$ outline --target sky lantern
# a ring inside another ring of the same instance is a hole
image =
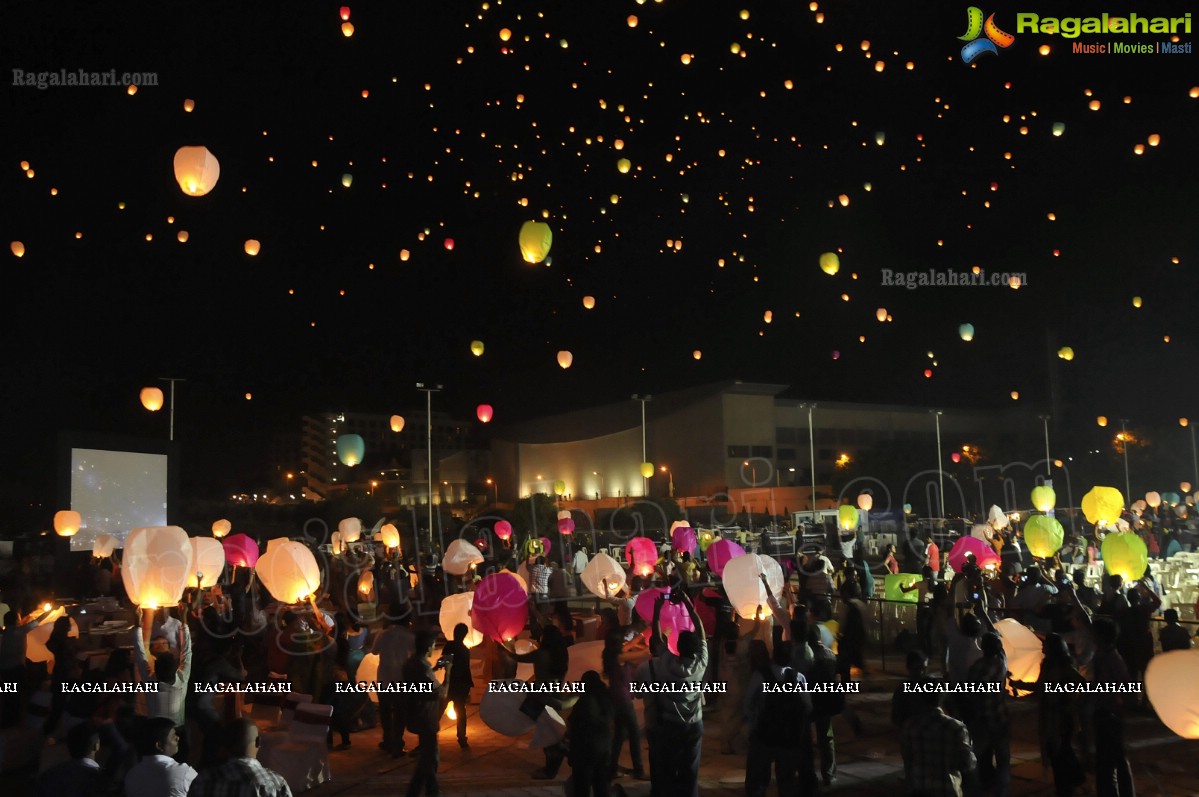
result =
[[[365,453],[365,440],[358,434],[348,434],[337,437],[337,453],[341,462],[350,467],[360,464]]]
[[[876,310],[876,318],[878,322],[885,322],[887,318],[888,313],[885,307],[881,307]]]
[[[746,552],[739,544],[731,540],[721,538],[711,543],[705,552],[709,568],[717,577],[721,577],[725,566],[736,557],[744,556]]]
[[[858,509],[853,506],[847,504],[838,507],[838,527],[844,531],[848,531],[856,529],[859,523],[859,514]]]
[[[530,220],[523,223],[519,233],[519,243],[523,258],[527,263],[538,264],[545,260],[551,249],[553,236],[551,227],[547,223]]]
[[[448,251],[452,251],[455,246],[455,242],[453,238],[445,238],[443,244],[444,248]]]
[[[219,539],[227,536],[231,530],[231,522],[226,519],[220,519],[212,523],[211,530],[213,538]]]
[[[821,270],[827,275],[832,276],[836,275],[840,268],[840,263],[838,254],[834,252],[825,252],[819,256],[819,265]]]
[[[673,653],[678,655],[677,641],[681,632],[694,629],[694,625],[685,606],[669,601],[670,587],[652,587],[643,590],[636,599],[634,608],[637,615],[648,624],[652,622],[655,611],[655,605],[659,597],[666,598],[660,613],[660,628],[667,638],[667,647]]]
[[[178,242],[183,243],[187,242],[189,238],[189,232],[186,230],[179,230],[177,234],[177,238]]]
[[[190,113],[194,111],[195,105],[194,100],[190,99],[185,99],[183,104],[183,108],[185,112]]]
[[[1046,485],[1040,485],[1033,488],[1031,492],[1031,498],[1033,506],[1039,511],[1043,512],[1047,512],[1054,508],[1056,501],[1056,495],[1054,489]]]
[[[258,579],[276,600],[286,604],[296,604],[315,594],[320,586],[320,569],[311,551],[301,543],[282,538],[269,540],[266,552],[257,561],[255,569]]]
[[[596,554],[588,563],[580,575],[581,581],[590,592],[598,597],[606,599],[613,597],[622,590],[626,582],[626,574],[624,568],[613,558],[608,554],[601,551]]]
[[[575,528],[575,524],[573,518],[568,516],[564,518],[559,518],[557,522],[557,527],[560,535],[564,536],[568,536],[572,535]]]
[[[1143,303],[1141,296],[1134,296],[1132,300],[1132,306],[1135,308],[1141,308]]]
[[[1124,499],[1122,495],[1116,488],[1101,486],[1096,486],[1082,497],[1081,507],[1088,522],[1100,527],[1113,524],[1119,519],[1124,506]]]
[[[157,387],[145,387],[140,391],[139,398],[144,408],[152,412],[158,411],[162,408],[164,401],[164,396],[162,390]]]
[[[1025,541],[1032,556],[1043,559],[1053,556],[1062,546],[1064,538],[1064,530],[1060,522],[1046,515],[1034,515],[1027,520],[1024,529]]]
[[[398,433],[402,431],[406,420],[401,415],[392,415],[390,418],[390,427],[392,431]]]
[[[471,614],[474,598],[473,592],[466,592],[447,596],[441,601],[439,613],[439,624],[447,640],[454,640],[454,630],[459,623],[467,626],[468,630],[464,643],[468,648],[472,648],[483,642],[484,635],[471,624]]]
[[[630,170],[632,165],[630,160],[626,158],[620,158],[617,162],[617,169],[622,174],[628,173]]]
[[[1157,491],[1151,491],[1146,493],[1145,500],[1147,506],[1156,509],[1162,504],[1162,497]]]
[[[471,609],[471,622],[473,627],[494,641],[502,643],[514,639],[524,630],[528,617],[528,593],[515,574],[503,571],[485,575],[476,586]]]
[[[443,568],[448,574],[461,576],[465,574],[474,566],[484,562],[483,555],[476,546],[462,539],[455,539],[448,545],[442,561]]]
[[[350,19],[351,14],[351,10],[349,6],[341,6],[339,13],[341,20],[346,21]]]
[[[994,625],[1001,638],[1011,679],[1029,683],[1034,682],[1039,678],[1043,656],[1043,645],[1039,637],[1030,629],[1013,618],[1005,618]],[[1024,696],[1031,693],[1018,692],[1017,696]]]
[[[692,351],[692,355],[693,359],[699,361],[702,357],[702,351],[698,349]]]
[[[639,22],[638,16],[634,15],[629,15],[626,20],[626,22],[629,28],[636,28]]]
[[[777,561],[770,557],[756,554],[747,554],[730,560],[724,567],[721,578],[730,603],[739,616],[744,619],[753,619],[760,606],[764,614],[769,612],[768,597],[760,576],[764,575],[774,595],[781,595],[785,584],[783,571]]]
[[[685,552],[694,557],[698,545],[698,541],[694,529],[684,522],[679,521],[671,528],[670,537],[673,551]]]
[[[359,600],[363,603],[374,603],[377,598],[375,591],[375,580],[373,570],[366,569],[359,572],[357,589]]]
[[[859,510],[866,512],[869,512],[873,506],[873,498],[871,494],[867,493],[861,493],[857,498],[856,502]]]
[[[195,537],[190,539],[192,550],[192,564],[187,577],[187,586],[193,588],[207,588],[217,584],[221,576],[226,562],[226,557],[224,548],[220,541],[216,539],[203,537]]]
[[[351,187],[353,180],[353,175],[350,173],[344,173],[341,177],[341,183],[343,187],[347,188]]]
[[[1199,739],[1199,680],[1194,677],[1199,668],[1199,648],[1170,651],[1155,655],[1150,659],[1144,678],[1145,691],[1159,719],[1173,732],[1184,739]]]
[[[680,56],[680,60],[683,65],[688,65],[691,63],[693,56],[689,53],[682,53]]]
[[[257,543],[247,535],[238,533],[228,536],[221,541],[225,552],[226,560],[231,567],[255,567],[259,557],[259,548]]]
[[[26,252],[25,245],[20,241],[13,241],[10,245],[10,250],[15,257],[22,258]]]
[[[596,302],[595,297],[591,295],[587,295],[583,297],[582,302],[585,309],[590,310],[595,308]]]
[[[1130,584],[1143,576],[1148,566],[1148,548],[1139,535],[1133,532],[1114,532],[1106,534],[1101,546],[1102,555],[1106,572],[1113,575],[1120,575],[1126,584]]]
[[[122,577],[130,601],[142,608],[152,609],[176,605],[181,598],[189,576],[192,572],[192,547],[185,531],[178,526],[144,527],[132,530],[126,540],[122,565]]]
[[[1052,136],[1058,137],[1062,136],[1065,130],[1065,123],[1061,122],[1055,122],[1052,127]]]
[[[479,404],[476,409],[476,415],[479,421],[483,423],[488,423],[492,420],[494,413],[493,407],[488,404]]]
[[[1159,146],[1161,139],[1160,134],[1152,134],[1148,137],[1147,142],[1150,147],[1155,147]]]
[[[658,556],[657,547],[653,541],[645,537],[633,537],[626,546],[625,551],[626,560],[635,575],[646,576],[653,572]]]
[[[176,180],[184,193],[190,196],[204,196],[214,188],[219,178],[220,168],[218,160],[205,146],[186,146],[179,148],[174,157],[174,171]]]
[[[973,555],[977,564],[983,568],[990,566],[998,566],[1001,562],[999,555],[995,553],[994,548],[986,541],[976,536],[964,536],[958,538],[950,550],[948,557],[948,562],[955,572],[961,572],[962,568],[966,563],[968,555]]]
[[[506,42],[511,39],[512,33],[510,29],[505,27],[499,31],[499,37],[501,41]]]
[[[930,369],[926,368],[923,372],[923,376],[926,378],[932,378],[933,374],[933,373],[932,369]]]
[[[962,340],[968,342],[972,341],[975,333],[975,329],[973,325],[969,323],[964,323],[959,326],[959,335]]]
[[[255,239],[247,239],[244,244],[244,250],[247,255],[252,256],[258,256],[260,249],[260,242]]]
[[[354,25],[348,21],[344,21],[341,26],[341,31],[344,37],[348,38],[353,36],[355,29]]]
[[[71,537],[78,533],[82,523],[81,513],[71,510],[62,510],[55,513],[53,520],[53,524],[56,534],[63,537]]]
[[[875,134],[875,142],[877,146],[883,146],[885,143],[886,135],[884,131],[877,131]]]
[[[400,534],[395,524],[387,523],[380,528],[379,534],[380,540],[386,549],[395,549],[399,548],[401,543]]]
[[[557,353],[557,364],[563,369],[569,369],[573,361],[573,355],[570,351],[562,350]]]
[[[513,530],[510,522],[506,520],[500,520],[495,523],[493,530],[496,536],[502,541],[507,541],[511,539]]]
[[[1101,415],[1097,417],[1097,425],[1100,427],[1106,427],[1108,424],[1108,420],[1106,416]]]
[[[1059,349],[1056,356],[1066,361],[1072,361],[1074,358],[1074,351],[1071,347],[1067,346]]]
[[[105,534],[100,534],[94,539],[92,551],[93,557],[100,559],[110,557],[119,546],[119,540],[111,535]]]
[[[484,343],[480,340],[472,340],[470,344],[470,351],[474,356],[479,357],[484,353]]]
[[[410,251],[407,249],[401,249],[399,256],[401,261],[404,262],[408,261],[410,257]]]
[[[348,544],[357,542],[361,539],[362,529],[362,524],[360,518],[354,517],[348,517],[339,521],[338,528],[342,541]]]
[[[654,474],[655,469],[653,463],[649,462],[643,462],[640,466],[640,473],[644,479],[650,479]]]

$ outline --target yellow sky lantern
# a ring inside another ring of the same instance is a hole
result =
[[[164,396],[162,390],[157,387],[145,387],[140,391],[139,398],[144,408],[153,412],[161,409],[164,402]]]
[[[876,318],[879,323],[887,321],[888,313],[885,307],[881,307],[876,310]]]
[[[400,534],[395,524],[387,523],[380,528],[379,534],[380,540],[386,549],[395,549],[400,547]]]
[[[557,353],[557,364],[563,369],[569,369],[573,362],[573,355],[570,351],[562,350]]]
[[[212,190],[219,180],[220,170],[219,160],[204,146],[185,146],[176,151],[173,162],[175,177],[182,191],[189,196],[204,196]]]
[[[640,472],[643,478],[649,479],[654,475],[655,469],[653,463],[649,462],[643,462],[640,466]]]
[[[401,249],[399,257],[402,262],[408,261],[410,257],[410,251],[407,249]]]
[[[472,340],[470,344],[470,350],[473,355],[477,357],[481,356],[484,352],[484,343],[479,340]]]
[[[506,42],[511,39],[512,33],[510,29],[506,28],[502,28],[499,32],[499,36],[500,40]]]
[[[837,274],[840,268],[840,263],[838,254],[834,252],[826,252],[820,255],[819,264],[822,271],[829,276],[833,276]]]
[[[629,172],[631,168],[631,161],[626,158],[622,158],[617,161],[617,168],[620,173],[624,174]]]
[[[403,430],[405,423],[405,419],[399,415],[392,415],[390,418],[390,427],[392,431],[398,433]]]
[[[697,349],[692,352],[692,358],[698,361],[702,358],[702,350]]]
[[[527,263],[536,264],[543,262],[549,254],[553,241],[552,229],[549,225],[543,222],[529,220],[523,223],[519,233],[519,243],[523,258]]]
[[[1108,420],[1106,416],[1101,415],[1097,417],[1097,425],[1100,427],[1106,427],[1108,424]]]
[[[638,16],[634,15],[629,15],[626,20],[626,22],[629,28],[636,28],[639,22]]]
[[[57,535],[64,537],[71,537],[78,533],[82,523],[81,513],[70,510],[63,510],[55,513],[53,521],[55,531]]]
[[[354,25],[348,21],[344,21],[341,26],[341,31],[346,38],[352,37],[355,31]]]

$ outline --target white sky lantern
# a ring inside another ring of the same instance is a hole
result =
[[[582,582],[591,593],[601,598],[610,598],[616,595],[624,586],[626,582],[626,574],[622,566],[612,557],[606,553],[599,551],[588,563],[580,575]],[[606,578],[607,584],[607,592],[605,595],[604,582]]]
[[[1199,648],[1192,649],[1172,651],[1152,656],[1145,674],[1144,685],[1148,698],[1161,721],[1176,734],[1186,739],[1199,739],[1199,680],[1194,677],[1199,668]]]
[[[186,532],[178,526],[146,527],[134,529],[126,539],[122,573],[128,596],[136,606],[152,609],[176,605],[181,598],[189,577],[195,573],[192,567],[193,550]]]
[[[731,604],[741,618],[753,619],[758,606],[762,607],[764,616],[769,616],[769,609],[767,605],[767,595],[759,577],[764,573],[767,577],[767,581],[776,597],[782,594],[784,583],[784,576],[781,566],[773,558],[755,554],[746,554],[732,559],[726,564],[722,575],[722,579]]]
[[[362,526],[361,521],[358,517],[343,518],[339,523],[338,528],[341,535],[342,542],[348,544],[356,542],[361,538]]]
[[[340,532],[333,532],[330,537],[330,543],[333,555],[342,555],[345,551],[345,546]]]
[[[376,682],[380,657],[378,653],[370,653],[365,656],[359,664],[356,675],[358,681],[369,683]],[[371,701],[378,703],[377,691],[371,690],[368,694]]]
[[[573,355],[570,351],[562,350],[557,353],[557,362],[560,367],[567,370],[571,365],[573,361]]]
[[[161,409],[164,402],[164,396],[162,390],[156,387],[145,387],[140,391],[139,398],[144,408],[153,412]]]
[[[860,510],[868,512],[873,508],[873,497],[867,493],[862,493],[857,498],[857,505]]]
[[[213,523],[211,528],[213,537],[219,539],[228,535],[231,531],[231,522],[226,519],[219,519]]]
[[[399,415],[392,415],[390,419],[390,427],[392,431],[398,433],[402,431],[404,427],[405,421],[403,417]]]
[[[465,540],[455,539],[447,547],[443,561],[443,567],[446,573],[453,575],[463,575],[469,571],[472,564],[476,565],[484,561],[484,557],[477,547]]]
[[[261,556],[254,568],[258,578],[276,600],[289,604],[299,603],[315,593],[320,588],[320,569],[311,551],[301,543],[283,539],[269,540],[266,553]]]
[[[226,560],[225,549],[218,539],[197,537],[190,540],[193,553],[192,567],[188,575],[187,586],[194,588],[204,588],[211,587],[219,582]],[[196,574],[201,574],[199,579]]]
[[[441,603],[439,618],[440,626],[447,640],[452,640],[454,629],[459,623],[465,624],[469,630],[464,643],[468,648],[472,648],[483,642],[483,634],[474,628],[471,622],[471,610],[473,606],[473,593],[467,592],[447,596]]]
[[[1160,506],[1162,501],[1161,496],[1157,491],[1151,491],[1146,493],[1145,500],[1148,506],[1155,509]]]
[[[98,558],[104,558],[112,556],[119,545],[119,541],[111,535],[105,534],[99,534],[93,541],[93,557]]]
[[[1011,678],[1018,681],[1033,682],[1038,679],[1043,655],[1042,642],[1033,631],[1011,618],[1005,618],[994,625],[1001,637]]]
[[[400,548],[400,533],[395,525],[389,523],[383,525],[380,529],[379,533],[380,539],[384,546],[389,549]]]
[[[360,601],[371,602],[375,600],[375,581],[373,571],[368,569],[363,571],[359,574],[358,583],[358,593]]]
[[[214,188],[219,178],[220,172],[219,162],[207,148],[202,146],[182,147],[174,155],[174,170],[176,179],[183,192],[190,196],[204,196]]]
[[[78,533],[82,523],[81,513],[70,510],[63,510],[55,513],[53,521],[55,531],[57,535],[64,537],[71,537]]]

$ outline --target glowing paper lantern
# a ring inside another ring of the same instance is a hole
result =
[[[390,418],[390,427],[392,431],[397,433],[402,431],[404,427],[405,421],[403,417],[399,415],[392,415]]]
[[[885,307],[881,307],[876,310],[876,318],[880,323],[886,321],[888,313]]]
[[[63,537],[71,537],[78,533],[82,523],[82,518],[80,512],[69,510],[62,510],[55,513],[53,520],[54,529],[57,535]]]
[[[548,224],[536,221],[527,221],[522,224],[519,234],[519,243],[523,258],[527,263],[534,264],[542,263],[549,254],[552,244],[552,229]]]
[[[770,612],[767,606],[768,595],[761,582],[760,575],[765,574],[771,590],[776,597],[781,596],[785,583],[785,579],[781,566],[772,557],[756,554],[747,554],[729,561],[723,569],[722,580],[731,605],[741,618],[750,619],[754,617],[758,607],[762,607],[764,616]]]
[[[987,523],[995,530],[1002,530],[1006,528],[1011,524],[1007,514],[996,505],[992,505],[988,513]]]
[[[452,251],[455,247],[455,242],[453,238],[446,238],[443,242],[443,247],[448,251]]]
[[[259,548],[255,541],[244,534],[235,534],[221,540],[227,563],[235,567],[253,567],[257,564],[259,557]]]
[[[93,557],[98,558],[103,558],[110,557],[119,546],[119,540],[112,536],[107,534],[100,534],[93,540]]]
[[[849,531],[857,528],[859,523],[859,514],[858,509],[850,505],[843,505],[838,508],[838,525],[842,530]]]
[[[231,530],[231,522],[226,519],[219,519],[221,520],[214,521],[211,528],[213,538],[219,539],[228,535]]]
[[[631,167],[631,161],[626,158],[622,158],[617,161],[617,168],[620,173],[624,174],[629,172]]]
[[[1054,508],[1056,501],[1056,494],[1052,487],[1045,485],[1040,485],[1033,488],[1031,492],[1031,498],[1033,506],[1039,511],[1043,512],[1047,512]]]
[[[626,560],[635,575],[647,576],[653,572],[658,556],[657,547],[653,541],[644,537],[634,537],[626,546],[625,552]]]
[[[400,547],[401,540],[399,531],[395,525],[389,523],[383,525],[380,529],[379,535],[382,543],[386,549],[396,549]]]
[[[948,557],[949,566],[956,572],[960,572],[965,564],[967,555],[973,554],[978,567],[997,567],[1001,561],[999,555],[995,553],[994,548],[986,541],[974,536],[959,537],[950,550]]]
[[[1130,533],[1110,533],[1104,538],[1101,548],[1105,569],[1108,574],[1121,575],[1126,583],[1130,583],[1142,577],[1148,566],[1148,551],[1145,543],[1138,534]]]
[[[557,353],[557,362],[560,367],[564,369],[569,369],[573,361],[573,354],[569,351],[564,350]]]
[[[1005,617],[994,625],[1002,640],[1008,668],[1012,680],[1027,682],[1034,682],[1039,678],[1043,656],[1043,644],[1034,632],[1014,619]]]
[[[1119,519],[1124,506],[1124,498],[1116,488],[1097,486],[1082,497],[1081,507],[1088,522],[1098,526],[1102,526],[1115,523]]]
[[[557,521],[557,525],[559,533],[564,536],[570,536],[575,529],[575,524],[573,519],[568,517],[569,518],[561,518]]]
[[[1106,427],[1108,423],[1107,417],[1102,415],[1097,417],[1097,425],[1100,427]]]
[[[959,335],[962,340],[968,342],[973,340],[975,332],[974,325],[967,323],[959,325]]]
[[[678,654],[677,642],[679,634],[685,630],[694,630],[694,625],[685,607],[681,604],[676,604],[669,601],[670,588],[658,587],[643,590],[636,599],[635,608],[636,614],[648,623],[652,623],[655,604],[659,595],[667,597],[660,614],[660,629],[667,637],[667,645],[672,653]]]
[[[1052,127],[1052,134],[1056,137],[1060,137],[1064,132],[1066,127],[1064,123],[1060,122],[1055,122]]]
[[[585,309],[589,310],[594,309],[596,303],[595,296],[588,295],[584,296],[582,302]]]
[[[1064,538],[1064,531],[1060,522],[1046,515],[1036,515],[1029,518],[1024,529],[1025,540],[1031,555],[1037,558],[1049,558],[1059,551],[1062,546]]]
[[[711,543],[706,552],[706,556],[709,568],[717,577],[721,577],[725,567],[729,561],[746,554],[744,548],[734,541],[722,538]]]
[[[524,629],[528,614],[528,594],[514,574],[503,571],[489,574],[481,579],[473,593],[474,599],[471,611],[472,626],[483,634],[500,643],[513,639]]]
[[[360,464],[365,453],[365,441],[359,434],[348,434],[337,437],[337,451],[340,461],[347,466],[352,467]]]
[[[1155,509],[1161,505],[1162,501],[1161,495],[1155,491],[1146,492],[1145,502],[1148,506]]]
[[[502,28],[499,33],[499,37],[502,41],[506,42],[510,40],[512,33],[510,29],[506,28]]]
[[[459,624],[465,624],[469,629],[464,643],[468,648],[472,648],[483,642],[484,635],[471,624],[471,615],[474,599],[473,593],[467,592],[447,596],[441,603],[439,615],[439,623],[446,640],[454,640],[454,629]]]
[[[144,408],[153,412],[161,409],[164,402],[164,398],[162,390],[156,387],[146,387],[141,390],[139,396],[141,402]]]
[[[819,265],[821,270],[826,274],[830,276],[835,276],[838,272],[840,267],[840,263],[838,254],[834,252],[825,252],[819,256]]]
[[[884,596],[886,600],[891,601],[914,603],[918,602],[919,592],[915,590],[904,591],[901,587],[909,587],[923,579],[921,575],[906,573],[899,573],[895,574],[887,573],[884,579]]]
[[[211,538],[195,537],[190,540],[192,548],[192,566],[187,578],[187,586],[193,588],[206,588],[211,587],[218,582],[223,572],[226,560],[226,554],[223,546],[219,540]],[[196,574],[202,574],[199,579]]]
[[[347,188],[351,187],[353,180],[353,175],[350,173],[344,173],[341,177],[341,183],[343,187]]]
[[[338,555],[344,554],[346,547],[340,532],[333,532],[330,536],[330,544],[332,552],[335,556]]]
[[[342,22],[341,29],[344,37],[348,38],[353,36],[355,29],[354,25],[348,21]]]
[[[513,530],[512,529],[511,523],[505,520],[499,520],[494,526],[494,532],[499,539],[503,541],[507,541],[511,538]]]
[[[1059,349],[1057,355],[1061,359],[1068,361],[1072,361],[1074,358],[1074,351],[1071,347],[1067,346]]]
[[[455,539],[447,547],[443,561],[443,567],[446,572],[452,575],[463,575],[469,571],[472,565],[476,565],[484,562],[484,557],[477,547],[463,539]]]
[[[20,241],[13,241],[10,245],[10,250],[15,257],[22,258],[26,252],[25,245]]]
[[[378,672],[378,668],[380,660],[380,655],[376,653],[369,653],[362,658],[356,672],[356,680],[367,683],[373,683],[377,681]],[[378,702],[377,692],[373,690],[367,694],[372,702]]]
[[[860,510],[868,512],[873,508],[873,497],[867,493],[862,493],[857,498],[857,505]]]
[[[375,597],[374,590],[374,572],[368,569],[363,571],[359,574],[357,590],[361,601],[369,603],[374,601]]]
[[[479,421],[486,424],[492,420],[494,412],[492,406],[488,404],[479,404],[476,409],[476,414]]]
[[[473,355],[477,357],[481,356],[484,352],[484,343],[479,340],[473,340],[470,344],[470,350]]]
[[[1141,296],[1134,296],[1132,300],[1132,304],[1134,308],[1141,308],[1143,303]]]
[[[618,562],[606,553],[600,551],[588,563],[580,575],[583,584],[591,593],[601,598],[612,598],[624,588],[626,581],[626,575],[624,570]],[[606,579],[607,585],[607,590],[605,594],[604,583]]]
[[[351,15],[351,11],[350,7],[346,6],[342,6],[340,9],[340,18],[344,21],[348,21]]]
[[[640,466],[640,473],[645,479],[651,478],[654,474],[654,465],[650,462],[643,462]]]
[[[1171,651],[1153,656],[1150,660],[1144,678],[1145,691],[1159,718],[1173,732],[1185,739],[1199,739],[1199,680],[1193,676],[1199,669],[1199,648]]]
[[[25,658],[34,663],[47,663],[47,668],[50,673],[54,671],[55,657],[46,646],[52,633],[57,619],[65,615],[65,608],[60,606],[36,627],[28,632]],[[75,618],[69,618],[68,638],[78,638],[81,633]]]
[[[543,536],[539,538],[539,539],[543,553],[544,555],[548,556],[552,547],[552,542],[547,536]]]
[[[244,244],[244,250],[247,255],[252,256],[257,256],[260,250],[260,241],[253,239],[247,239]]]
[[[362,527],[361,520],[356,517],[350,517],[339,521],[338,528],[342,541],[347,544],[357,542],[361,539]]]
[[[673,550],[681,552],[685,552],[693,556],[698,546],[698,541],[694,530],[683,522],[671,528],[670,536]]]
[[[280,538],[268,542],[268,548],[255,565],[255,571],[259,580],[276,600],[288,604],[299,603],[315,593],[320,585],[320,569],[311,551],[301,543]]]
[[[204,196],[215,187],[220,175],[220,166],[218,160],[205,146],[185,146],[177,150],[173,160],[175,177],[182,191],[189,196]]]
[[[192,547],[186,533],[181,527],[146,527],[134,529],[126,539],[122,575],[128,596],[133,603],[143,608],[158,608],[178,603],[192,571]]]

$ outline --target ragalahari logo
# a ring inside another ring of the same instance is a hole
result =
[[[962,49],[961,56],[964,63],[969,64],[984,53],[998,54],[998,49],[1005,49],[1011,46],[1014,41],[1014,36],[999,29],[994,22],[994,13],[985,19],[985,24],[982,9],[972,6],[967,9],[968,26],[966,33],[958,38],[962,41],[968,42]]]

